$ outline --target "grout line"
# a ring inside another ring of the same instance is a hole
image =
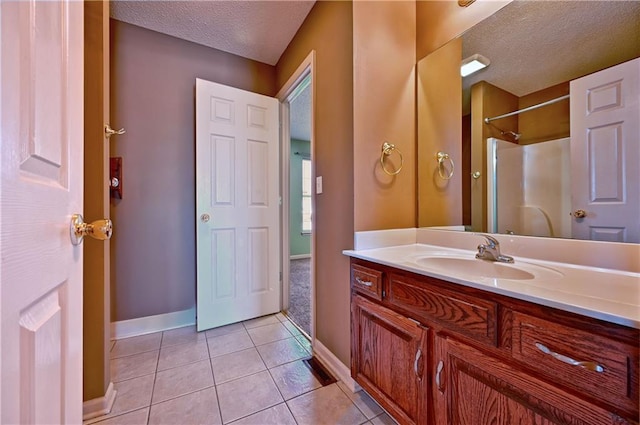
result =
[[[267,367],[267,369],[266,370],[274,384],[284,403],[286,400],[282,392],[278,386],[271,372],[271,369]],[[264,359],[263,362],[264,364]],[[266,362],[265,365],[266,367]]]
[[[103,415],[83,422],[83,424],[90,425],[99,424],[106,421],[129,414],[145,409],[148,409],[147,416],[147,423],[150,411],[150,406],[146,406],[144,407],[140,407],[126,411],[122,412],[112,416],[108,415]],[[98,418],[100,420],[94,420]]]
[[[165,368],[161,370],[159,370],[159,357],[158,360],[157,369],[156,373],[159,372],[163,372],[177,368],[185,366],[202,361],[206,360],[211,358],[209,357],[205,358],[203,358],[190,361],[180,364]],[[209,355],[209,352],[208,345],[205,340],[205,343],[207,347],[207,355]],[[177,345],[166,347],[170,349],[174,347],[178,347],[178,345]],[[181,344],[183,345],[190,344],[188,343],[184,343],[186,344]],[[201,343],[201,340],[196,343]]]
[[[215,378],[215,374],[213,370],[211,354],[209,349],[209,345],[207,340],[207,349],[209,356],[209,361],[208,359],[210,369],[212,374],[213,386],[216,398],[217,404],[217,408],[221,422],[223,422],[222,416],[222,412],[220,400],[218,393],[217,383]]]
[[[135,355],[142,354],[157,350],[160,350],[161,346],[162,338],[162,331],[158,332],[151,334],[149,334],[116,340],[109,352],[110,353],[109,358],[111,360],[129,357]],[[149,349],[145,349],[136,352],[118,356],[116,357],[112,357],[111,354],[114,350],[120,341],[124,341],[127,339],[132,339],[142,337],[149,337],[156,334],[160,334],[160,345],[156,348]]]
[[[284,398],[280,392],[281,397],[283,401],[263,408],[259,410],[237,418],[230,422],[223,422],[223,424],[232,424],[238,421],[276,406],[285,402]],[[270,373],[268,369],[265,369],[246,376],[241,377],[231,380],[225,382],[220,385],[222,385],[240,379],[245,378],[259,374],[265,372],[267,372],[272,380],[279,393],[280,391],[278,387]],[[221,408],[220,410],[221,417],[222,419]]]
[[[154,403],[151,400],[151,406],[159,404],[169,400],[171,400],[206,389],[216,385],[214,379],[212,385],[208,385],[204,387],[188,391],[182,394],[173,396],[164,400]],[[180,367],[194,365],[192,364],[209,361],[208,362],[211,370],[211,366],[210,359],[202,359],[197,361],[189,363],[173,368],[160,371],[155,373],[156,379],[158,373],[162,373],[166,371],[172,370]],[[155,384],[156,380],[154,378],[154,391],[155,389]],[[213,378],[213,370],[212,372],[212,380]],[[152,399],[153,401],[153,396]]]
[[[158,351],[158,356],[156,361],[156,365],[152,387],[151,396],[149,402],[147,418],[146,424],[148,425],[149,423],[150,418],[151,414],[151,407],[153,404],[153,398],[155,390],[155,386],[157,378],[158,369],[160,357],[160,348]],[[164,332],[162,332],[160,342],[160,347],[162,347],[162,342],[164,338]]]
[[[115,379],[112,374],[110,377],[112,381],[114,384],[122,382],[141,377],[150,375],[156,373],[154,372],[146,372],[139,375],[137,375],[131,376],[124,379],[115,380]],[[156,350],[147,352],[139,354],[147,354],[155,352],[157,352],[156,362],[158,361],[159,357],[159,350]],[[116,360],[116,361],[121,359],[123,358],[119,358],[117,359],[110,359],[110,362]],[[156,370],[157,368],[157,362],[156,364]]]
[[[355,393],[349,394],[342,388],[342,386],[337,384],[337,382],[336,381],[336,385],[341,391],[351,402],[357,409],[366,419],[364,423],[368,422],[370,420],[364,411],[360,408],[352,397],[353,397]],[[342,381],[337,381],[340,382]],[[373,416],[376,417],[378,416]]]
[[[286,400],[284,404],[289,411],[291,415],[291,416],[296,424],[299,424],[298,421],[292,411]],[[292,398],[291,400],[293,400]]]
[[[223,334],[218,335],[208,336],[206,333],[209,331],[204,331],[205,333],[205,339],[207,340],[220,337],[242,332],[247,332],[247,331],[244,327],[241,329],[237,330],[228,332]]]
[[[154,403],[146,407],[151,407],[156,406],[162,404],[166,402],[172,401],[182,397],[186,396],[202,391],[212,388],[215,388],[215,385],[210,385],[205,387],[189,391],[183,394],[177,395],[163,400],[156,403]],[[134,410],[138,410],[140,409],[136,409]]]
[[[216,384],[215,377],[212,366],[211,361],[212,360],[211,353],[209,346],[208,340],[205,339],[205,343],[206,343],[208,359],[212,374],[213,381],[214,383],[214,387]],[[217,391],[216,394],[217,396]]]
[[[120,359],[129,357],[142,354],[148,353],[154,351],[158,351],[160,350],[160,346],[156,348],[150,349],[146,349],[142,351],[128,354],[115,357],[111,357],[108,359],[113,360]]]
[[[246,415],[241,417],[237,418],[230,422],[223,422],[223,425],[232,425],[237,422],[244,419],[274,407],[279,405],[282,404],[287,404],[284,402],[280,403],[278,403],[274,405],[269,406],[252,413]],[[295,422],[295,417],[294,420]],[[297,420],[296,423],[297,425]]]

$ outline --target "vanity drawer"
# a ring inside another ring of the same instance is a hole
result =
[[[638,412],[638,348],[612,339],[517,312],[513,312],[513,336],[512,356],[538,372],[552,382],[574,388],[598,399],[604,400],[631,413],[635,416]]]
[[[445,327],[456,331],[461,334],[492,346],[497,346],[497,303],[468,295],[458,291],[449,290],[436,285],[429,284],[424,277],[420,281],[404,275],[391,274],[389,278],[388,289],[386,300],[392,304],[412,313],[416,318],[429,323],[435,322]]]
[[[351,264],[351,288],[360,293],[374,298],[380,301],[382,300],[382,278],[383,272],[357,264]]]

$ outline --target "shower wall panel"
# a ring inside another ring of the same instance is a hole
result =
[[[546,236],[571,238],[571,218],[569,214],[571,209],[570,176],[570,138],[564,138],[556,140],[524,146],[523,152],[524,194],[524,205],[523,216],[524,234],[532,234],[538,236]]]

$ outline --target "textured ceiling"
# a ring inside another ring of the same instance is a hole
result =
[[[308,86],[298,94],[290,103],[290,134],[292,138],[299,140],[310,141],[311,125],[311,86]]]
[[[488,68],[463,79],[464,93],[464,104],[468,106],[468,88],[481,79],[519,96],[525,95],[599,70],[640,56],[640,1],[532,1],[516,0],[474,27],[463,35],[463,59],[478,52],[492,61]]]
[[[521,96],[640,56],[640,1],[577,1],[546,1],[516,0],[468,31],[463,36],[463,59],[477,52],[491,59],[491,65],[486,69],[463,79],[463,109],[469,111],[469,86],[479,81],[484,80],[516,95]],[[306,0],[284,1],[269,0],[255,1],[236,0],[190,1],[112,0],[110,4],[112,18],[272,65],[276,64],[315,2]],[[303,120],[310,115],[300,106],[291,113],[299,113],[294,122],[300,122],[300,129],[308,128]],[[296,139],[308,140],[303,131],[295,128]],[[304,105],[301,97],[297,105]]]
[[[112,18],[135,25],[272,65],[275,65],[306,17],[315,2],[306,0],[286,1],[267,0],[257,1],[237,0],[233,1],[215,0],[186,1],[174,0],[157,1],[145,0],[141,1],[114,0],[110,1],[110,13]]]

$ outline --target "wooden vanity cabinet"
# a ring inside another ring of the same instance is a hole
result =
[[[638,424],[639,381],[638,376],[640,331],[476,289],[352,258],[352,377],[401,424],[467,424],[472,425],[495,424],[547,425],[552,424]],[[376,291],[371,291],[362,285],[362,273],[376,278]],[[353,276],[361,276],[359,283]]]
[[[423,424],[427,422],[426,400],[424,396],[426,379],[428,330],[417,323],[387,308],[372,302],[358,295],[352,295],[352,342],[351,373],[353,378],[389,412],[403,424]]]
[[[527,374],[503,361],[488,355],[452,338],[436,336],[434,349],[436,365],[434,372],[433,400],[434,424],[476,425],[481,424],[504,425],[540,425],[563,424],[608,425],[633,423],[576,395],[560,390],[554,385]]]

